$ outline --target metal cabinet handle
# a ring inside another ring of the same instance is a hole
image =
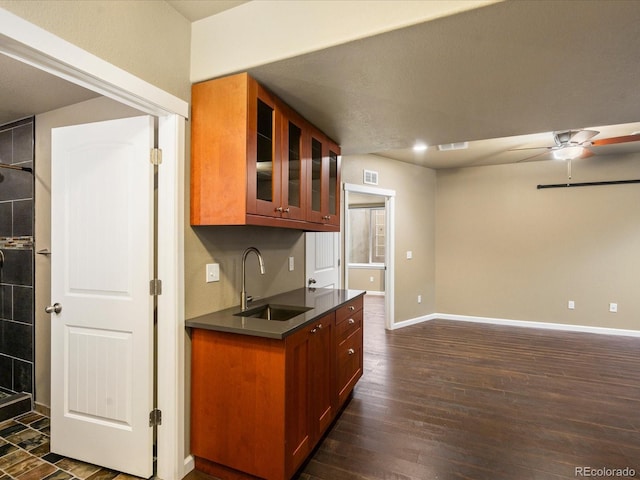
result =
[[[355,350],[353,348],[349,348],[347,352],[349,356],[350,355],[354,355],[355,354]]]
[[[53,313],[58,314],[62,311],[62,305],[59,303],[53,303],[55,304],[45,307],[45,312],[49,314]]]
[[[348,320],[348,324],[352,325],[355,324],[355,320],[353,318],[349,318]]]
[[[355,311],[355,306],[352,305],[348,307],[350,311]]]
[[[279,213],[283,212],[283,208],[282,207],[279,207],[275,208],[276,213],[277,212],[281,212]]]
[[[329,215],[321,217],[324,219],[322,220],[328,220],[326,221],[330,220],[331,217]]]
[[[313,328],[310,332],[310,333],[315,334],[317,331],[317,327]]]
[[[283,210],[284,213],[288,213],[290,212],[290,208],[288,207]]]

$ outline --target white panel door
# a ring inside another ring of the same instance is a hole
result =
[[[150,294],[150,281],[153,277],[153,167],[149,160],[154,134],[153,118],[146,116],[52,129],[52,301],[61,305],[61,312],[51,314],[51,451],[63,455],[146,478],[153,474],[153,429],[149,427],[149,416],[153,403],[153,298]]]
[[[321,288],[340,288],[340,249],[339,245],[340,233],[326,232],[309,232],[305,234],[306,262],[306,283],[308,287]]]

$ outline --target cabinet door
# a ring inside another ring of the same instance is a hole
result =
[[[303,131],[304,123],[302,119],[289,112],[282,117],[283,145],[281,167],[282,171],[281,188],[281,201],[280,212],[283,218],[287,218],[299,220],[305,220],[305,214],[306,192],[305,183],[307,179],[306,172],[306,164],[303,157]]]
[[[334,342],[335,314],[331,313],[314,322],[314,326],[310,331],[311,341],[310,345],[311,351],[310,375],[311,383],[311,415],[313,439],[313,444],[317,441],[328,427],[333,419],[335,410],[335,389],[334,384],[335,358],[333,342]]]
[[[254,81],[249,84],[249,92],[247,164],[247,213],[278,217],[281,203],[281,140],[280,129],[281,115],[274,98]]]
[[[286,380],[285,407],[286,414],[285,427],[286,444],[285,453],[285,463],[288,476],[292,475],[302,463],[311,450],[312,446],[310,403],[310,372],[309,365],[312,358],[311,353],[311,338],[310,329],[305,328],[286,338],[286,371],[285,376]]]
[[[316,131],[312,131],[308,141],[310,148],[309,174],[309,188],[307,214],[307,221],[329,225],[340,226],[339,208],[340,204],[340,192],[339,188],[340,178],[340,150],[338,146],[323,135]]]

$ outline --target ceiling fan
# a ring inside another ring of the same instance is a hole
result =
[[[631,142],[640,141],[640,133],[635,133],[628,135],[607,138],[595,140],[590,140],[600,133],[598,130],[569,130],[553,132],[553,138],[555,145],[542,147],[536,147],[513,149],[514,150],[533,150],[544,149],[544,151],[533,156],[526,158],[520,161],[525,161],[530,160],[540,155],[550,152],[555,160],[570,160],[590,157],[594,154],[590,147],[594,147]]]

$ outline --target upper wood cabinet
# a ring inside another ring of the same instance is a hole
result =
[[[332,141],[279,99],[265,89],[247,74],[243,73],[196,84],[192,86],[191,225],[266,225],[317,231],[338,231],[340,223],[339,211],[340,147]]]

